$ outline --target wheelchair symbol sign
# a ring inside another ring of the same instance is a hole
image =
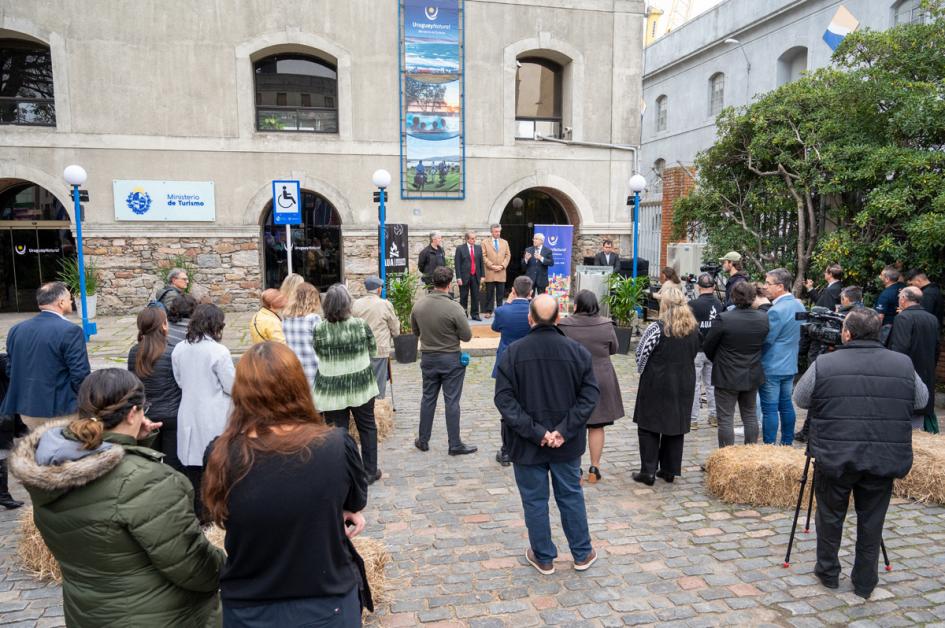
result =
[[[274,224],[301,224],[300,199],[301,195],[300,182],[296,180],[272,180],[272,201]]]

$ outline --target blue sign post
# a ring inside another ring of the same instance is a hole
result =
[[[292,260],[292,246],[291,225],[297,225],[302,223],[301,206],[301,189],[299,180],[272,180],[273,198],[272,202],[273,214],[273,224],[286,226],[286,236],[287,270],[290,275],[293,271]]]

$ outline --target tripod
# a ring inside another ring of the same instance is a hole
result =
[[[790,559],[796,532],[801,507],[812,461],[811,454],[807,452],[805,464],[801,477],[799,481],[800,485],[787,551],[782,565],[785,569],[790,567]],[[807,534],[810,530],[810,525],[814,495],[814,479],[811,475],[811,486],[808,501],[805,525],[803,533]],[[880,544],[886,571],[892,571],[892,568],[884,541],[881,539]]]

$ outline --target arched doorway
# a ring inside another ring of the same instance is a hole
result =
[[[502,235],[509,243],[512,256],[507,275],[507,286],[510,290],[513,280],[523,273],[522,256],[525,248],[532,245],[535,224],[574,224],[578,221],[572,219],[574,212],[569,199],[554,190],[542,188],[531,188],[518,193],[506,206],[501,216]]]
[[[60,260],[76,256],[76,247],[71,228],[71,220],[64,206],[54,195],[44,188],[28,181],[13,179],[0,179],[0,312],[36,312],[35,292],[43,283],[56,280],[61,267]]]
[[[302,190],[302,224],[291,226],[293,270],[322,291],[342,280],[342,257],[341,218],[339,212],[325,197],[308,190]],[[264,256],[264,283],[266,288],[278,288],[288,272],[286,250],[286,226],[273,224],[272,205],[270,200],[265,206],[262,233]]]

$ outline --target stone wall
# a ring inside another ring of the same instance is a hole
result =
[[[184,256],[191,266],[191,286],[207,289],[211,301],[230,311],[247,311],[258,307],[261,282],[261,264],[258,238],[210,238],[182,237],[178,238],[86,238],[87,255],[98,266],[100,274],[98,308],[100,313],[108,315],[134,314],[149,301],[156,288],[164,285],[166,278],[159,269],[168,266],[177,255]]]

